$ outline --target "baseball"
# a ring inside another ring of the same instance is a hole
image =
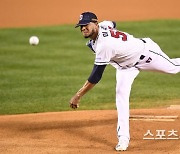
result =
[[[29,39],[30,46],[31,45],[38,45],[39,43],[39,38],[36,36],[31,36]]]

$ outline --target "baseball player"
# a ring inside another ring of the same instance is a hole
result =
[[[97,84],[101,79],[103,73],[107,65],[110,64],[116,68],[116,105],[118,113],[117,131],[118,143],[115,149],[118,151],[123,151],[127,149],[129,144],[130,139],[129,128],[129,100],[132,83],[140,71],[144,70],[161,72],[166,73],[175,74],[180,72],[180,58],[170,59],[161,49],[154,41],[149,38],[136,38],[128,33],[117,30],[115,22],[109,21],[105,21],[98,23],[97,16],[93,13],[89,12],[85,12],[80,15],[79,23],[75,26],[80,28],[80,30],[84,38],[90,38],[87,44],[95,54],[95,60],[93,69],[88,79],[79,91],[71,98],[70,103],[70,107],[74,109],[78,108],[81,97],[85,94]]]

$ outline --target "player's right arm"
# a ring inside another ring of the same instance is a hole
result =
[[[79,103],[82,96],[84,95],[90,90],[101,80],[103,72],[104,72],[106,65],[94,65],[93,69],[91,73],[91,74],[88,79],[82,87],[83,88],[80,88],[78,92],[71,98],[70,103],[70,107],[74,109],[78,108],[79,107]]]

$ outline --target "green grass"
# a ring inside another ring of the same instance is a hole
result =
[[[45,112],[70,110],[68,103],[70,99],[74,94],[82,85],[88,77],[92,69],[94,60],[94,56],[85,45],[86,41],[81,35],[79,29],[75,29],[73,25],[61,25],[63,26],[45,27],[0,29],[0,114],[13,114],[28,113]],[[141,72],[140,74],[134,82],[131,94],[131,108],[149,108],[170,105],[172,100],[180,100],[180,74],[174,75],[169,75],[157,73],[145,72]],[[125,22],[117,23],[118,29],[131,33],[136,37],[150,37],[159,44],[164,51],[171,57],[180,57],[180,48],[179,44],[180,40],[180,20],[168,20],[164,21]],[[93,109],[115,109],[115,68],[108,66],[100,83],[95,88],[82,98],[80,110]],[[40,44],[37,46],[30,46],[28,42],[29,37],[36,34],[40,39]]]

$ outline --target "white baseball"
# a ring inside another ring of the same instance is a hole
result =
[[[29,39],[30,46],[31,45],[38,45],[39,43],[39,38],[36,36],[31,36]]]

